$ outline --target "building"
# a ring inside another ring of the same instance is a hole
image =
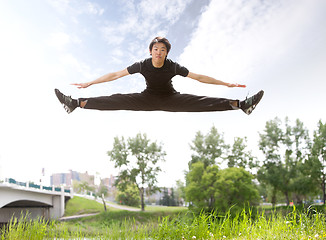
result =
[[[93,186],[94,184],[94,177],[93,175],[89,175],[87,171],[85,173],[81,173],[74,171],[71,170],[67,173],[56,173],[51,175],[50,178],[50,184],[56,186],[62,186],[60,185],[68,186],[72,186],[72,181],[74,180],[79,181],[83,181],[88,183],[88,184]]]

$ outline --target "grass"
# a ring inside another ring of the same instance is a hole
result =
[[[85,198],[75,196],[67,202],[64,216],[68,216],[79,215],[90,213],[95,213],[99,212],[104,211],[103,205],[100,203],[96,201],[87,199]]]
[[[130,212],[122,210],[118,210],[105,212],[102,209],[99,215],[62,223],[63,222],[47,222],[43,220],[33,221],[27,221],[26,218],[19,221],[13,219],[8,226],[6,231],[0,232],[0,239],[86,239],[184,239],[208,239],[313,239],[326,239],[326,227],[325,206],[307,209],[299,209],[295,206],[291,208],[285,208],[280,211],[274,209],[266,211],[261,210],[257,213],[250,210],[244,210],[240,213],[231,215],[231,211],[223,216],[216,212],[194,215],[185,208],[173,207],[147,207],[145,212]],[[80,212],[75,202],[74,211]],[[76,202],[80,202],[78,198]]]

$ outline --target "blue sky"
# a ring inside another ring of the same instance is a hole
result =
[[[298,117],[311,132],[316,129],[318,120],[326,121],[324,104],[326,100],[326,45],[326,2],[322,0],[289,0],[267,1],[252,0],[240,1],[153,0],[125,1],[48,0],[14,1],[0,1],[0,77],[1,81],[0,98],[2,102],[0,124],[0,178],[13,177],[17,179],[38,181],[43,167],[47,175],[57,172],[65,172],[71,169],[83,172],[98,173],[103,177],[117,173],[106,154],[111,148],[115,136],[133,137],[139,132],[146,133],[151,140],[161,142],[167,154],[166,161],[161,167],[166,171],[159,177],[161,185],[171,186],[179,179],[183,179],[191,153],[189,145],[198,130],[206,134],[213,125],[223,134],[227,143],[232,144],[234,137],[248,137],[248,147],[256,156],[260,155],[257,145],[259,137],[258,132],[262,132],[266,122],[277,116],[283,119],[287,116],[293,121]],[[247,89],[236,89],[202,84],[187,78],[177,77],[173,81],[176,89],[181,92],[212,96],[242,99],[262,89],[266,90],[264,98],[252,115],[248,116],[239,111],[228,112],[200,113],[134,112],[122,111],[104,112],[78,109],[70,115],[66,114],[54,95],[53,89],[58,88],[64,93],[76,98],[142,91],[145,85],[141,75],[134,75],[109,83],[97,85],[79,91],[69,83],[90,81],[106,73],[123,69],[136,61],[149,57],[148,46],[151,39],[158,35],[165,36],[173,43],[169,57],[194,72],[208,75],[225,81],[247,84]]]

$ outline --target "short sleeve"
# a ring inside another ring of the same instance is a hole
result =
[[[131,74],[139,73],[141,69],[140,62],[137,62],[128,67],[127,68],[128,73]]]
[[[189,70],[185,67],[184,67],[177,63],[174,64],[176,64],[175,66],[176,74],[179,75],[184,76],[182,77],[187,77],[189,73]]]

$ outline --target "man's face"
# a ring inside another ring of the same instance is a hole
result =
[[[158,42],[160,43],[155,43],[153,46],[152,50],[150,52],[152,56],[153,60],[158,61],[164,61],[167,55],[167,49],[164,43],[162,43]]]

